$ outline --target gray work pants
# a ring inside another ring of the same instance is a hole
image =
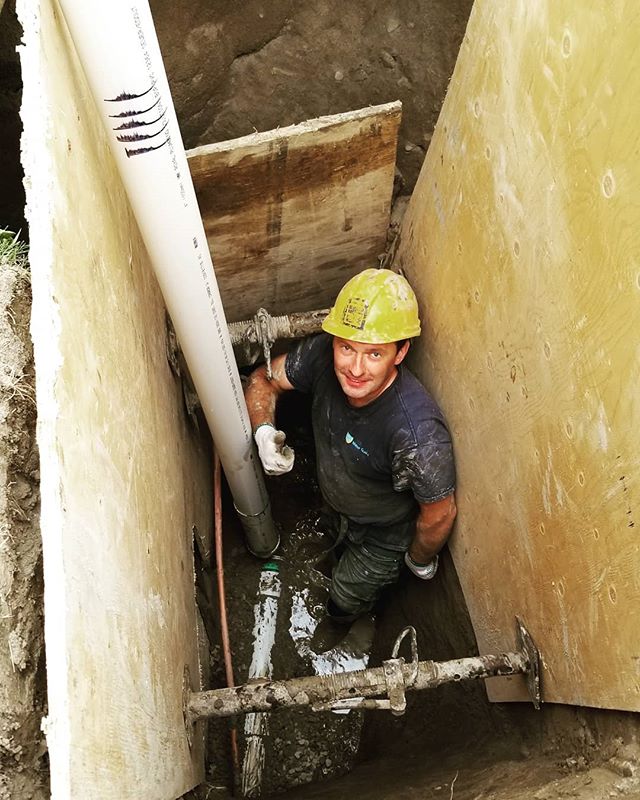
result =
[[[338,561],[333,569],[329,594],[334,603],[343,611],[355,617],[367,612],[373,608],[383,589],[397,581],[404,562],[404,549],[402,544],[388,547],[378,541],[372,541],[372,527],[354,524],[344,516],[332,511],[328,516],[331,524],[330,532],[336,540],[334,548]],[[414,523],[406,523],[387,529],[392,537],[395,528],[399,526],[398,535],[407,538],[407,528],[412,529]],[[377,528],[376,533],[379,538],[383,530]]]

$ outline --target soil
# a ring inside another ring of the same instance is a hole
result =
[[[609,766],[588,767],[585,762],[570,758],[558,760],[547,756],[533,756],[523,753],[517,760],[500,758],[496,752],[488,758],[486,753],[478,751],[465,751],[445,758],[411,755],[399,760],[386,759],[360,766],[349,775],[328,785],[308,787],[280,796],[297,800],[327,800],[348,797],[364,800],[473,800],[564,800],[571,797],[580,800],[608,800],[613,797],[640,800],[640,779],[635,764],[634,775],[622,775]]]
[[[250,0],[241,4],[226,0],[215,3],[215,15],[208,0],[193,0],[176,15],[172,0],[151,0],[151,6],[183,137],[188,148],[293,124],[312,118],[396,100],[403,101],[403,118],[399,138],[398,165],[407,194],[413,189],[450,79],[473,0],[320,0],[311,4],[298,0]]]
[[[48,798],[45,741],[39,729],[44,711],[45,693],[42,598],[43,590],[39,517],[39,491],[38,456],[35,440],[35,416],[34,379],[29,325],[31,304],[29,276],[26,266],[14,266],[0,258],[0,642],[6,643],[0,649],[0,800]]]
[[[640,781],[637,761],[624,767],[614,763],[590,767],[582,760],[569,757],[561,759],[544,756],[532,756],[524,751],[518,759],[501,758],[498,752],[490,755],[478,751],[468,750],[447,758],[410,755],[403,758],[383,759],[356,767],[349,775],[325,783],[299,787],[277,796],[283,800],[342,800],[347,797],[357,800],[567,800],[609,800],[614,797],[623,800],[640,800]],[[199,789],[193,800],[226,800],[232,796],[226,788],[210,784]]]

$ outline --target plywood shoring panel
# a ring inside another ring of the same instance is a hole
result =
[[[566,0],[514,4],[508,15],[489,0],[477,0],[445,104],[403,228],[397,261],[418,290],[426,320],[416,367],[442,404],[453,429],[459,478],[459,516],[452,549],[482,653],[513,646],[513,616],[520,613],[541,650],[544,664],[543,695],[546,701],[640,711],[640,519],[638,515],[640,386],[640,232],[638,122],[637,6],[630,2],[603,3],[587,11]],[[490,689],[492,699],[526,698],[520,682],[494,682]]]
[[[327,117],[284,128],[198,148],[187,153],[228,322],[251,318],[261,305],[274,315],[329,306],[347,277],[368,266],[377,266],[378,256],[384,253],[388,227],[401,106],[400,102]]]
[[[181,389],[167,365],[164,306],[87,87],[56,3],[18,3],[26,43],[22,55],[24,90],[24,154],[30,230],[39,451],[41,460],[42,532],[44,546],[45,626],[49,714],[46,724],[53,800],[173,800],[201,781],[203,773],[202,737],[197,735],[190,749],[183,718],[183,674],[188,665],[194,690],[200,687],[193,580],[192,525],[205,532],[210,523],[208,466],[198,440],[185,421]]]

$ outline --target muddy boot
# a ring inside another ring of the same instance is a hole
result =
[[[329,615],[320,621],[309,643],[310,649],[316,653],[325,653],[333,650],[357,657],[369,652],[373,638],[375,627],[375,617],[369,613],[358,615],[335,614],[336,608],[330,599],[328,605]]]
[[[341,623],[330,617],[324,617],[318,624],[309,642],[309,647],[311,651],[318,654],[326,652],[334,648],[346,637],[349,632],[350,628],[348,624]]]
[[[366,613],[358,618],[351,626],[346,634],[340,641],[336,648],[338,650],[349,656],[356,658],[360,658],[369,654],[372,645],[375,632],[375,616],[370,613]]]
[[[338,607],[330,597],[327,601],[327,616],[320,620],[310,640],[309,645],[312,651],[318,653],[325,652],[333,648],[346,636],[349,631],[351,624],[357,619],[358,615],[348,614]]]

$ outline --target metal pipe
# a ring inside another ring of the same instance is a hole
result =
[[[322,676],[311,676],[278,681],[258,681],[229,689],[219,689],[192,694],[189,703],[189,716],[194,722],[202,718],[227,716],[255,711],[272,711],[279,708],[302,706],[327,706],[337,700],[344,700],[358,696],[368,698],[386,694],[388,685],[383,666]],[[418,663],[417,676],[413,684],[409,683],[415,671],[413,664],[402,664],[402,674],[407,690],[421,690],[433,688],[449,682],[526,673],[530,667],[528,656],[523,652],[510,652],[498,655],[473,657],[445,662],[423,661]]]
[[[61,0],[61,6],[92,92],[130,202],[224,468],[245,532],[249,549],[257,556],[268,557],[278,546],[278,536],[271,518],[263,475],[253,447],[252,432],[205,233],[147,0]]]
[[[267,375],[271,380],[271,350],[273,343],[279,339],[300,338],[320,331],[323,320],[329,314],[329,309],[324,309],[306,312],[295,312],[291,314],[273,317],[263,308],[259,308],[253,319],[229,324],[229,331],[232,342],[236,349],[236,355],[239,364],[243,366],[254,363],[258,355],[251,346],[257,344],[261,346],[267,369]],[[243,345],[240,349],[237,345]]]
[[[306,312],[295,312],[288,315],[272,316],[261,307],[252,319],[230,323],[228,327],[232,344],[251,343],[263,344],[265,337],[265,331],[271,342],[281,339],[288,339],[299,338],[319,332],[323,321],[329,313],[329,309],[323,309]]]

